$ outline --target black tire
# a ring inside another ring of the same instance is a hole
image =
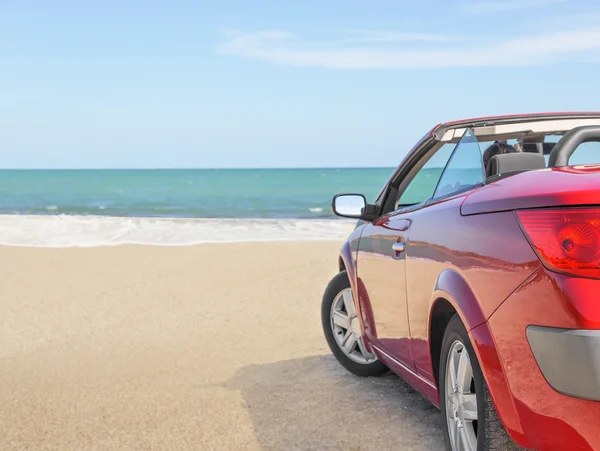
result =
[[[351,287],[346,271],[342,271],[332,279],[325,291],[322,302],[322,324],[325,337],[333,354],[340,364],[352,374],[363,377],[380,376],[386,374],[389,370],[385,365],[378,360],[371,363],[359,363],[352,360],[340,349],[336,341],[331,328],[331,312],[332,304],[340,292]]]
[[[477,443],[477,451],[512,451],[521,449],[512,440],[506,431],[498,416],[486,383],[483,374],[467,332],[459,316],[455,314],[450,321],[444,335],[442,346],[439,373],[440,408],[442,413],[445,444],[448,451],[452,451],[446,416],[446,366],[451,346],[455,341],[459,340],[467,351],[471,362],[475,392],[477,396],[477,415],[478,419],[476,427]]]

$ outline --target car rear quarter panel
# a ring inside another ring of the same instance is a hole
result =
[[[540,262],[524,236],[512,212],[467,216],[461,216],[460,207],[463,196],[431,205],[411,214],[412,223],[407,246],[407,291],[409,302],[409,318],[415,364],[420,374],[434,382],[429,342],[431,314],[435,303],[442,298],[452,303],[469,330],[486,321],[504,300],[540,266]]]
[[[503,423],[513,438],[523,441],[523,430],[498,356],[493,346],[493,339],[486,322],[504,301],[542,265],[520,229],[513,212],[504,212],[467,216],[461,215],[460,207],[466,196],[461,196],[428,207],[411,214],[412,223],[407,248],[407,288],[409,303],[409,319],[415,365],[419,374],[427,380],[437,385],[431,357],[431,315],[437,302],[443,299],[452,304],[469,332],[493,399],[499,409]],[[433,399],[434,404],[439,405],[439,399]]]

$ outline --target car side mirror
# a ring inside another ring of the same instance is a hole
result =
[[[367,203],[366,198],[360,194],[338,194],[333,198],[332,205],[332,209],[334,214],[341,217],[368,220],[372,220],[374,216],[374,206]]]

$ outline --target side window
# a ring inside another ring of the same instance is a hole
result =
[[[481,184],[485,182],[485,173],[482,158],[482,154],[477,140],[472,130],[467,129],[451,156],[443,172],[433,197],[438,198],[446,196]]]
[[[403,207],[422,203],[432,198],[439,180],[455,146],[454,144],[446,143],[439,149],[436,152],[418,172],[406,188],[400,197],[396,205],[396,209]]]

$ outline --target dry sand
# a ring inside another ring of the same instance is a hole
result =
[[[273,242],[170,247],[121,246],[112,248],[64,249],[0,248],[0,449],[50,449],[73,450],[102,449],[201,449],[228,450],[261,449],[429,450],[442,449],[439,412],[395,376],[363,379],[348,374],[332,358],[322,335],[320,321],[320,298],[327,282],[335,273],[339,242]]]

